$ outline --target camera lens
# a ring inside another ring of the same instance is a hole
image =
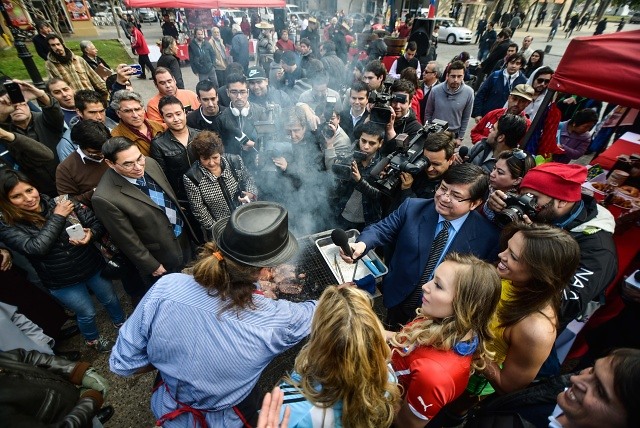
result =
[[[509,223],[523,219],[524,212],[517,207],[509,207],[496,214],[495,219],[497,223],[503,226],[510,224]]]

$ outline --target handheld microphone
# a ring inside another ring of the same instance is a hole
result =
[[[460,148],[458,154],[462,160],[463,161],[465,161],[465,156],[466,158],[469,152],[469,148],[467,146],[463,146],[461,147]]]
[[[353,257],[353,253],[349,243],[348,237],[346,233],[343,229],[334,229],[331,234],[331,239],[334,244],[342,249],[344,253],[350,257]]]
[[[371,176],[377,178],[384,169],[389,163],[390,161],[390,157],[388,156],[379,161],[371,170],[370,173]]]

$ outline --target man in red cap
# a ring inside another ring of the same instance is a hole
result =
[[[598,299],[615,276],[617,271],[617,256],[612,236],[615,224],[612,214],[605,208],[597,204],[593,197],[581,194],[581,185],[586,181],[587,169],[581,165],[550,162],[538,166],[528,171],[522,180],[519,191],[520,195],[529,194],[535,198],[537,209],[536,215],[523,217],[525,222],[539,222],[552,224],[569,232],[579,244],[581,252],[580,265],[571,282],[563,291],[559,332],[573,319],[584,315],[589,309],[589,302]],[[507,196],[504,192],[497,190],[489,198],[488,207],[497,213],[507,207],[505,200]]]

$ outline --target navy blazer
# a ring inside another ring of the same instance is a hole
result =
[[[411,198],[404,201],[399,208],[382,220],[365,228],[357,241],[366,243],[367,251],[379,246],[395,243],[395,252],[391,260],[387,261],[389,272],[383,282],[383,300],[385,307],[390,308],[398,305],[410,295],[413,290],[417,287],[428,258],[439,216],[435,209],[434,199]],[[486,261],[495,261],[499,252],[499,231],[496,226],[477,212],[472,210],[446,251],[464,254],[472,254]]]

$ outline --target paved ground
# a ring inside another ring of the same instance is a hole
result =
[[[69,350],[74,349],[83,351],[83,360],[92,362],[96,369],[108,379],[111,385],[111,390],[106,402],[115,406],[116,414],[106,426],[113,427],[150,427],[154,425],[154,419],[149,409],[149,397],[154,374],[150,373],[134,379],[125,379],[111,374],[108,368],[108,354],[99,354],[94,351],[87,351],[79,335],[61,345],[63,349]],[[564,39],[564,33],[560,33],[551,44],[551,53],[545,56],[545,64],[556,68],[571,39]],[[530,34],[534,37],[533,49],[544,49],[549,28],[545,27],[533,28],[528,32],[522,29],[516,33],[515,40],[520,43],[525,35]],[[477,54],[477,45],[469,45],[455,46],[440,44],[438,52],[439,59],[445,63],[465,49],[473,55]],[[155,87],[151,81],[134,80],[133,84],[136,90],[142,94],[144,99],[150,99],[156,92]],[[108,319],[104,310],[100,310],[99,317],[99,323],[100,331],[108,337],[115,340],[117,334]],[[149,44],[154,43],[162,35],[158,23],[143,24],[143,30]],[[193,89],[197,83],[197,79],[188,66],[182,68],[186,88]],[[99,29],[99,39],[116,38],[115,27],[103,27]],[[289,357],[276,362],[277,371],[282,371],[288,368],[293,360]],[[130,313],[131,308],[121,286],[117,284],[118,290],[126,310]],[[594,27],[575,33],[573,37],[591,35]],[[265,386],[272,385],[278,375],[273,375],[271,379],[264,382]],[[640,25],[626,25],[626,30],[639,29]],[[608,32],[614,31],[614,25],[609,25]]]

